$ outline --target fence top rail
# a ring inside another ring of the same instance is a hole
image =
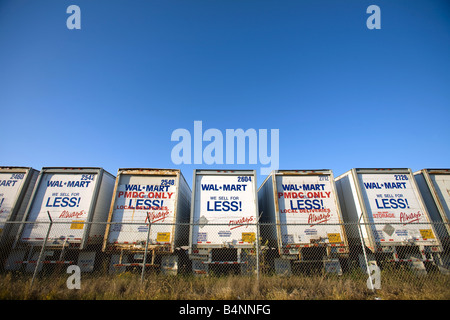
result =
[[[60,221],[38,220],[36,221],[5,221],[0,223],[7,224],[49,224],[51,223],[55,225],[58,224],[64,225],[76,223],[81,224],[92,225],[96,224],[103,225],[148,225],[148,222],[143,222],[123,221],[119,222],[83,221]],[[151,222],[150,225],[173,225],[188,226],[192,225],[195,226],[200,225],[215,226],[228,226],[230,223],[207,222],[209,223],[195,222]],[[290,222],[286,223],[255,222],[257,223],[245,223],[245,225],[254,226],[274,226],[272,225],[281,226],[289,225],[308,226],[312,226],[310,225],[319,226],[318,224]],[[364,222],[359,222],[328,223],[325,225],[345,225],[386,225],[387,223]],[[450,225],[448,222],[411,222],[407,225]],[[402,222],[394,223],[390,222],[389,225],[406,225]]]

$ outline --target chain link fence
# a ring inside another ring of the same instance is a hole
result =
[[[214,241],[208,241],[208,237],[199,232],[194,242],[189,240],[193,226],[202,231],[203,225],[157,223],[140,225],[136,229],[136,223],[116,223],[109,226],[111,230],[119,230],[130,238],[122,237],[120,242],[101,236],[84,237],[74,231],[96,227],[100,230],[105,230],[108,223],[73,222],[69,224],[45,221],[36,223],[7,222],[4,226],[0,252],[3,296],[12,295],[5,283],[20,278],[26,288],[32,288],[45,280],[49,289],[52,283],[66,283],[66,290],[71,289],[69,282],[75,285],[78,280],[82,285],[87,281],[123,279],[124,275],[134,278],[133,287],[139,291],[139,285],[166,278],[179,279],[239,277],[257,283],[268,281],[295,281],[299,279],[337,279],[366,292],[376,292],[395,283],[397,287],[408,286],[413,282],[417,285],[428,285],[447,283],[444,297],[450,298],[448,274],[450,270],[448,224],[434,223],[423,230],[434,230],[431,234],[425,231],[420,235],[406,236],[400,241],[393,242],[388,239],[371,239],[364,232],[363,224],[343,224],[345,232],[341,235],[329,234],[327,238],[314,237],[314,229],[321,226],[289,225],[310,228],[309,243],[299,241],[301,237],[294,233],[276,237],[277,231],[283,231],[287,225],[275,224],[248,224],[231,227],[243,229],[240,238],[232,239],[227,231],[231,225],[208,224],[208,231],[218,235]],[[43,235],[39,238],[25,238],[26,230],[40,231],[32,233]],[[182,232],[184,237],[175,237],[172,231]],[[429,242],[424,236],[435,237],[435,241]],[[160,232],[161,225],[172,232]],[[22,237],[10,236],[19,230]],[[401,225],[390,228],[402,230]],[[358,233],[360,237],[346,237]],[[257,294],[256,298],[268,298]]]

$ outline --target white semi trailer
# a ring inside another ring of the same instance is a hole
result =
[[[256,258],[256,242],[258,238],[258,210],[256,180],[256,174],[254,170],[230,170],[226,171],[208,170],[194,170],[193,179],[193,190],[191,208],[189,243],[189,256],[192,262],[192,269],[195,274],[207,274],[212,266],[223,265],[239,267],[238,271],[242,273],[250,273],[255,270]]]
[[[26,271],[35,270],[43,245],[46,250],[38,268],[41,269],[43,265],[54,264],[77,264],[83,273],[93,271],[96,256],[100,251],[106,225],[106,220],[113,190],[115,177],[101,168],[82,168],[44,167],[40,172],[30,201],[23,217],[22,223],[14,244],[14,248],[6,263],[6,268],[10,270],[20,269],[21,265],[26,265]]]
[[[29,167],[0,167],[0,242],[1,246],[10,246],[16,235],[18,230],[19,224],[13,222],[21,221],[22,219],[29,201],[39,173],[39,171]]]
[[[442,257],[445,269],[450,270],[450,169],[423,169],[414,173],[415,178],[431,219],[435,224],[435,229],[443,246],[444,252]]]
[[[423,198],[429,214],[433,222],[438,223],[439,227],[437,231],[442,242],[446,249],[450,249],[450,222],[450,169],[424,169],[413,173]]]
[[[348,253],[348,244],[339,203],[335,186],[332,170],[278,170],[273,172],[265,179],[258,191],[259,209],[262,213],[260,221],[261,236],[263,244],[267,239],[269,247],[277,247],[277,257],[274,261],[274,267],[277,273],[282,273],[290,274],[294,265],[305,267],[311,266],[314,261],[318,262],[316,266],[322,264],[326,271],[341,274],[342,270],[339,258],[345,258]]]
[[[20,226],[19,222],[21,221],[31,197],[39,172],[31,167],[0,167],[0,260],[1,268],[3,268],[7,259]]]
[[[108,224],[104,239],[103,250],[111,255],[110,266],[110,272],[122,271],[132,268],[156,268],[167,274],[177,274],[183,262],[184,252],[187,248],[188,240],[191,191],[180,170],[174,169],[124,168],[118,170],[113,197],[108,219]]]
[[[424,263],[442,266],[442,261],[438,253],[442,252],[442,247],[418,188],[411,170],[406,168],[369,169],[357,168],[349,171],[336,178],[336,185],[343,213],[344,220],[347,224],[347,234],[351,243],[355,244],[362,239],[364,245],[379,264],[383,261],[408,263],[412,268],[421,272],[426,272]]]

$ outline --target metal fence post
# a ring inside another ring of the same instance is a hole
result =
[[[39,268],[42,261],[42,257],[45,250],[45,248],[52,226],[53,222],[50,213],[47,211],[48,216],[50,221],[46,236],[43,243],[35,269],[33,275],[30,286],[30,288],[32,287]]]
[[[260,256],[259,258],[260,252],[260,229],[259,231],[260,225],[259,221],[263,212],[262,211],[258,218],[258,220],[256,224],[257,233],[256,246],[256,266],[257,280],[259,286],[260,274]]]
[[[151,226],[150,218],[148,213],[147,211],[148,229],[147,236],[146,240],[145,251],[143,259],[143,262],[141,274],[141,285],[143,282],[144,278],[144,274],[147,257],[148,249],[148,245],[150,232]]]
[[[363,251],[366,264],[366,269],[369,276],[370,286],[372,291],[375,293],[374,285],[373,284],[370,270],[369,269],[369,264],[365,248],[364,239],[363,241],[363,236],[361,228],[360,222],[362,215],[361,213],[361,215],[358,222],[358,229],[360,237],[360,239]]]

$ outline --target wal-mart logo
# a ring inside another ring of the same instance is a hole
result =
[[[202,121],[194,121],[194,126],[193,137],[188,129],[179,128],[173,131],[170,140],[179,142],[172,148],[171,155],[172,162],[177,165],[184,164],[192,164],[192,159],[194,164],[205,164],[209,165],[218,164],[224,164],[224,150],[225,152],[225,164],[235,164],[235,151],[236,153],[236,164],[246,164],[247,152],[248,154],[248,164],[261,164],[260,175],[268,175],[273,170],[277,170],[279,166],[279,129],[270,129],[270,156],[268,153],[268,129],[260,129],[256,130],[251,128],[245,131],[242,129],[225,129],[225,147],[224,144],[224,136],[221,130],[213,128],[208,129],[203,132]],[[203,142],[211,142],[204,147]]]

